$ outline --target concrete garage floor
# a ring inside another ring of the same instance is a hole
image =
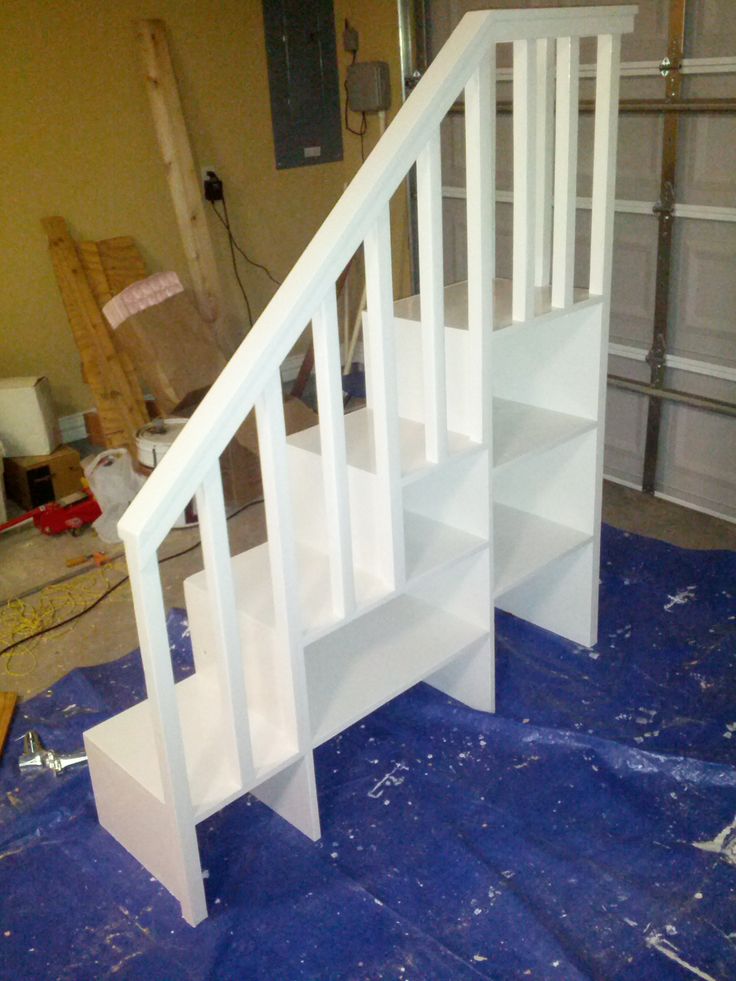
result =
[[[46,538],[29,525],[0,536],[0,651],[15,638],[8,634],[10,619],[17,626],[42,625],[53,621],[42,616],[64,619],[75,614],[110,587],[122,583],[109,597],[71,623],[0,656],[0,690],[15,691],[24,699],[44,690],[73,668],[110,661],[128,653],[138,645],[129,586],[125,581],[125,563],[121,546],[105,546],[90,527],[77,538],[66,536]],[[604,483],[603,520],[619,528],[688,548],[736,550],[736,525],[608,482]],[[201,551],[196,547],[180,556],[161,563],[166,608],[184,605],[182,581],[201,567]],[[266,540],[264,509],[260,502],[233,516],[229,522],[231,548],[235,554]],[[197,545],[197,528],[172,531],[159,553],[162,560]],[[65,560],[102,549],[119,558],[98,570],[92,564],[69,570]],[[75,576],[39,592],[45,584],[75,572]]]

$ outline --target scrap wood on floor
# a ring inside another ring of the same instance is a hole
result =
[[[198,827],[211,916],[194,930],[183,923],[177,902],[98,826],[87,771],[21,777],[16,766],[23,733],[32,727],[58,752],[77,750],[84,730],[143,696],[142,671],[136,652],[113,664],[72,672],[47,693],[19,706],[0,771],[0,889],[5,898],[1,944],[8,977],[84,980],[113,974],[124,979],[178,978],[525,979],[660,981],[691,977],[721,981],[736,976],[736,909],[731,901],[736,871],[736,713],[727,685],[736,661],[735,553],[688,551],[606,528],[603,543],[600,641],[592,650],[577,646],[502,613],[498,618],[498,715],[472,711],[422,683],[321,747],[316,753],[324,837],[314,844],[249,796],[239,800]],[[167,626],[179,678],[193,671],[186,616],[173,610]]]

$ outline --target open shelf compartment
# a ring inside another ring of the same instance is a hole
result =
[[[532,454],[546,451],[596,428],[597,422],[593,419],[542,408],[508,399],[493,398],[493,462],[496,469],[515,462]]]
[[[494,506],[494,553],[495,581],[494,596],[498,597],[517,586],[555,560],[591,541],[594,536],[579,530],[497,502]]]
[[[216,687],[211,676],[196,673],[175,685],[191,798],[196,822],[203,820],[297,757],[296,741],[275,727],[268,714],[250,710],[249,718],[254,764],[253,780],[247,786],[243,786],[236,771],[234,755],[227,750],[231,744]],[[85,741],[102,753],[132,780],[163,804],[164,798],[163,784],[155,748],[155,743],[150,702],[146,699],[85,732]]]
[[[401,595],[307,647],[305,657],[313,745],[319,745],[448,663],[455,657],[488,637],[488,631],[412,596]]]
[[[371,408],[362,408],[344,415],[347,461],[348,465],[372,474],[376,471],[373,417]],[[399,437],[402,478],[414,479],[429,471],[433,465],[427,460],[425,452],[425,434],[423,424],[406,418],[399,418]],[[320,455],[321,451],[319,425],[288,436],[289,445]],[[478,445],[461,433],[448,432],[449,455],[454,456],[477,449]]]

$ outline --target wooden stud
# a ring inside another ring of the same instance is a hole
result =
[[[141,389],[126,373],[120,363],[107,325],[98,306],[73,241],[70,236],[63,218],[52,217],[41,220],[49,238],[49,248],[59,287],[82,362],[85,380],[92,390],[101,424],[108,446],[127,446],[135,457],[135,432],[148,421]]]
[[[205,216],[200,177],[194,161],[168,45],[165,23],[160,20],[143,19],[136,22],[136,30],[156,132],[191,278],[201,315],[207,322],[215,323],[219,316],[221,291],[212,243]]]
[[[80,242],[76,244],[77,252],[91,290],[100,309],[114,296],[128,286],[137,281],[146,278],[147,272],[144,261],[137,248],[133,239],[129,237],[119,237],[99,242]],[[116,334],[113,330],[110,334],[118,359],[136,399],[143,403],[143,413],[148,415],[143,399],[138,374],[128,353],[118,342]]]

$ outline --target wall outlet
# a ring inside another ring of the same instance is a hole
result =
[[[224,189],[223,182],[213,167],[207,167],[202,169],[202,183],[205,200],[213,203],[224,199]]]

